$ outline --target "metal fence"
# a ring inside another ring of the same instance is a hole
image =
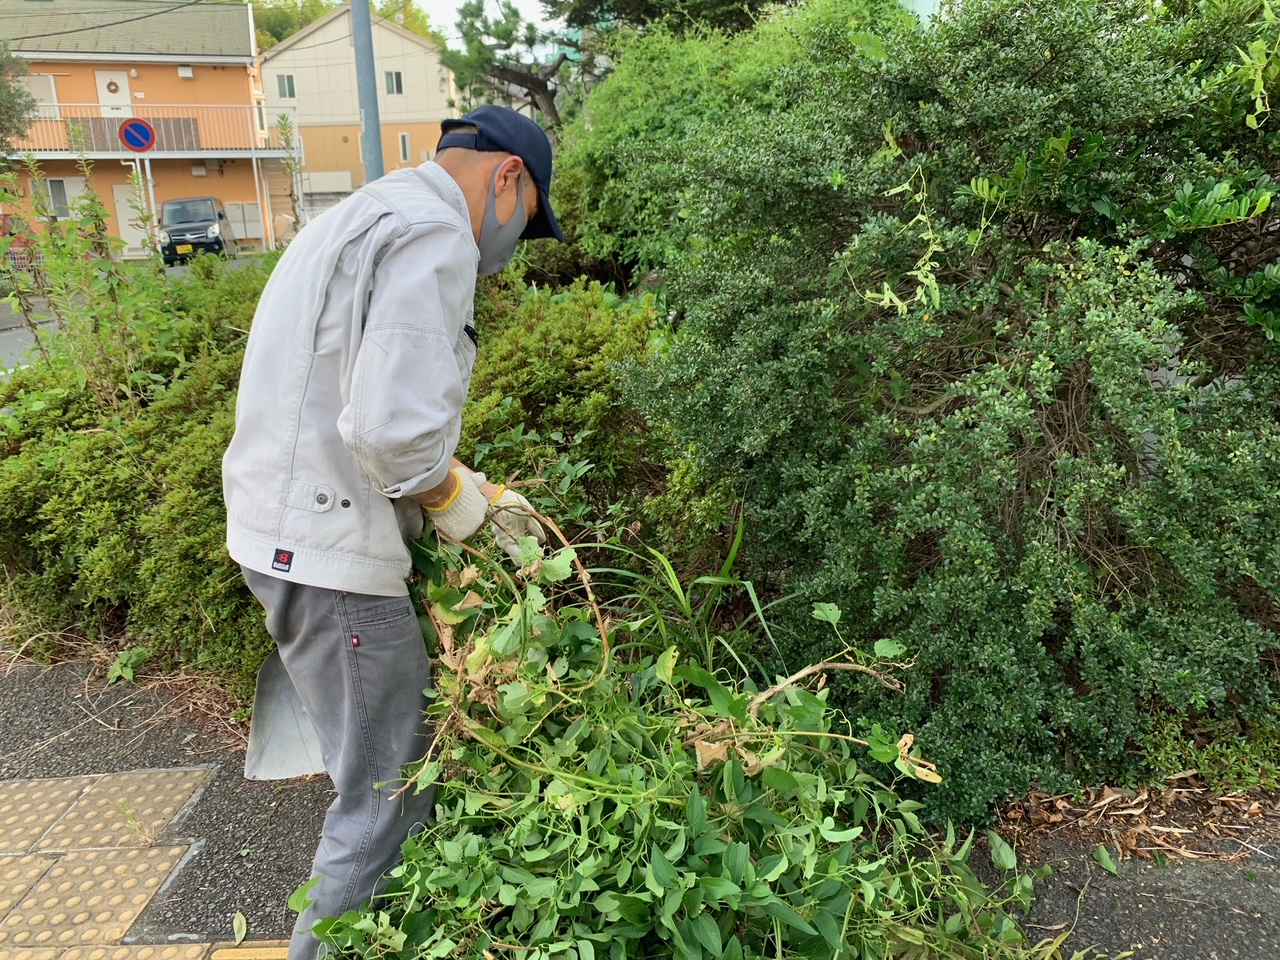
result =
[[[97,104],[65,104],[39,103],[34,121],[24,138],[14,141],[14,154],[72,153],[133,155],[120,143],[119,134],[120,123],[135,117],[148,121],[156,132],[155,154],[182,154],[206,152],[233,153],[283,149],[276,125],[282,112],[293,119],[292,109],[257,105],[151,105],[113,106]]]

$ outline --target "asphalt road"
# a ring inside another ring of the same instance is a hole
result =
[[[23,363],[33,346],[33,336],[28,330],[17,328],[15,329],[0,330],[0,376],[9,369]]]

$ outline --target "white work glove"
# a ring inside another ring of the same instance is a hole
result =
[[[437,531],[459,541],[465,541],[475,534],[487,517],[489,508],[484,496],[472,480],[470,473],[454,469],[450,472],[456,478],[457,484],[454,495],[440,508],[426,507],[426,515]]]
[[[500,485],[498,493],[489,500],[489,511],[492,531],[499,546],[519,565],[523,560],[519,540],[524,537],[533,537],[541,546],[546,544],[546,535],[542,526],[532,515],[533,507],[525,497]]]

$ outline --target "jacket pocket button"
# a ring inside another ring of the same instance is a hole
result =
[[[351,501],[348,499],[343,499],[341,502],[341,506],[344,508],[349,508],[351,505]]]
[[[316,496],[316,500],[319,504],[323,505],[327,503],[329,499],[328,495],[324,493],[320,493]]]

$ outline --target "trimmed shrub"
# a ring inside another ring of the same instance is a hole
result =
[[[271,647],[259,610],[225,551],[225,518],[221,495],[220,460],[233,429],[234,399],[244,338],[270,262],[231,272],[217,261],[202,260],[181,280],[162,278],[144,268],[120,267],[121,328],[94,334],[86,317],[71,317],[67,330],[49,339],[50,359],[18,371],[0,389],[0,403],[7,411],[0,465],[0,551],[7,601],[29,623],[45,626],[37,636],[57,636],[70,628],[86,638],[146,646],[159,664],[218,674],[247,694],[257,665]],[[124,372],[126,356],[133,356],[147,372],[144,391],[106,404],[86,379]],[[112,364],[94,366],[91,375],[75,360],[103,341],[128,345]],[[143,315],[141,304],[163,304],[173,311],[164,320]],[[37,641],[36,652],[53,653],[50,641]]]
[[[496,479],[514,475],[526,480],[542,477],[565,487],[581,476],[580,491],[591,504],[579,503],[575,519],[604,516],[611,504],[623,499],[637,500],[648,486],[647,431],[640,417],[620,404],[619,365],[644,356],[656,319],[652,301],[623,299],[596,282],[579,281],[561,292],[529,285],[506,275],[486,283],[478,297],[477,319],[480,341],[459,455]]]
[[[1280,357],[1269,343],[1280,302],[1280,242],[1269,174],[1280,138],[1235,50],[1272,48],[1280,26],[1254,3],[1151,6],[1143,0],[999,2],[950,5],[930,30],[815,31],[801,56],[768,73],[771,95],[729,118],[713,116],[666,145],[683,183],[686,242],[667,262],[681,324],[667,345],[633,374],[631,391],[672,453],[680,495],[662,500],[669,526],[710,532],[739,498],[746,516],[745,573],[777,598],[778,673],[804,665],[832,647],[808,613],[812,601],[838,602],[861,649],[883,639],[902,646],[912,665],[903,697],[848,677],[835,686],[846,710],[914,732],[945,777],[930,815],[981,820],[993,803],[1030,787],[1153,773],[1140,749],[1156,715],[1263,721],[1275,702],[1280,570],[1273,532],[1280,521]],[[1275,70],[1264,62],[1259,83],[1274,85]]]

